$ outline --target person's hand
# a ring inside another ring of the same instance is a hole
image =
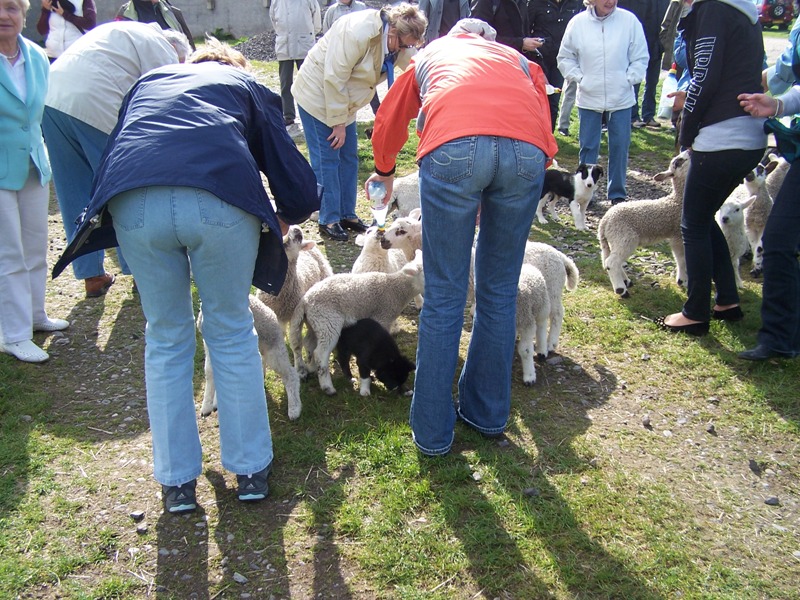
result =
[[[46,10],[47,11],[51,11],[52,9],[52,5],[50,0],[42,0],[41,3],[42,9]]]
[[[541,38],[523,38],[522,51],[532,51],[542,46],[545,41]]]
[[[686,91],[676,91],[667,94],[667,97],[673,99],[673,110],[678,111],[683,110],[687,93]]]
[[[384,198],[384,205],[390,201],[392,197],[394,179],[394,175],[386,176],[382,176],[374,173],[364,182],[364,190],[367,195],[368,200],[369,199],[368,186],[371,182],[381,182],[384,184],[386,191],[386,195]]]
[[[768,84],[768,69],[764,69],[762,73],[762,89],[765,93],[769,91]]]
[[[339,149],[343,146],[345,142],[346,136],[345,124],[340,124],[332,127],[332,133],[328,136],[327,140],[331,143],[331,148],[335,150]]]
[[[289,230],[290,225],[284,222],[281,218],[276,215],[280,228],[282,236],[286,236]]]
[[[743,109],[754,117],[771,117],[775,115],[778,104],[778,100],[765,94],[749,94],[745,93],[737,96]]]

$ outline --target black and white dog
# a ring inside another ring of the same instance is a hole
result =
[[[377,379],[382,382],[387,389],[401,392],[410,372],[415,370],[415,364],[401,354],[395,341],[387,330],[372,319],[361,319],[351,326],[345,327],[342,331],[337,344],[337,360],[345,377],[352,379],[350,367],[350,358],[355,355],[360,377],[360,395],[370,396],[371,373],[374,372]]]
[[[580,230],[587,230],[586,219],[586,209],[592,198],[595,189],[599,180],[604,174],[603,168],[598,165],[580,163],[574,174],[556,168],[552,168],[545,171],[543,187],[536,215],[540,223],[547,223],[543,213],[546,212],[552,219],[557,220],[554,208],[555,202],[560,198],[566,199],[569,204],[576,228]]]

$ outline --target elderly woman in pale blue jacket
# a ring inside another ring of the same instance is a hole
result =
[[[588,164],[597,163],[599,153],[603,112],[607,114],[608,138],[608,197],[612,204],[626,200],[626,174],[631,132],[630,121],[631,109],[636,103],[633,86],[643,80],[649,59],[647,45],[642,26],[633,13],[617,7],[617,0],[583,0],[588,9],[570,20],[563,38],[557,59],[559,69],[567,81],[576,81],[578,85],[576,101],[579,111],[579,161]]]
[[[25,15],[29,7],[29,0],[0,0],[0,33],[0,351],[27,362],[43,362],[49,358],[48,354],[33,342],[33,331],[56,331],[68,327],[69,322],[58,319],[49,319],[45,311],[46,260],[48,233],[47,220],[51,171],[41,131],[41,123],[48,80],[49,62],[44,50],[21,36]]]

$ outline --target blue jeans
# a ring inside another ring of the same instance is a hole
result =
[[[202,470],[202,454],[196,419],[193,381],[195,346],[195,319],[192,302],[191,281],[193,276],[201,300],[204,317],[203,334],[210,354],[217,392],[222,466],[237,474],[252,474],[265,468],[272,460],[273,453],[257,337],[248,298],[261,231],[260,219],[200,189],[184,187],[149,187],[132,190],[112,198],[109,204],[119,243],[126,253],[137,284],[146,321],[145,379],[153,447],[155,478],[163,485],[180,485],[198,477]]]
[[[67,240],[72,241],[77,229],[75,221],[89,203],[94,175],[98,167],[109,136],[97,129],[60,111],[46,106],[44,112],[42,127],[48,148],[53,174],[53,178]],[[104,274],[104,251],[100,250],[77,258],[71,263],[75,279],[86,279]],[[121,252],[117,249],[120,266],[124,274],[130,274],[130,270]]]
[[[740,303],[727,242],[715,219],[715,214],[729,195],[742,181],[746,174],[756,166],[763,154],[763,150],[728,150],[713,152],[692,152],[690,166],[685,184],[681,228],[687,267],[687,299],[681,311],[686,318],[697,321],[709,321],[711,310],[709,303],[712,279],[715,285],[715,302],[722,306]]]
[[[420,184],[425,282],[425,302],[420,316],[414,392],[410,412],[410,421],[415,444],[425,455],[442,455],[449,451],[453,442],[456,411],[453,400],[453,381],[459,355],[476,219],[480,208],[480,220],[475,259],[476,313],[466,359],[458,383],[458,416],[481,433],[494,434],[504,431],[510,412],[511,372],[515,340],[515,318],[517,287],[524,251],[543,181],[545,157],[541,150],[530,144],[511,139],[475,135],[447,142],[422,158],[420,165]]]
[[[758,341],[770,349],[788,356],[800,356],[800,268],[797,257],[797,252],[800,245],[800,163],[794,161],[776,198],[763,235],[763,291],[761,312],[762,326],[758,333]]]
[[[607,196],[609,200],[626,198],[626,175],[631,134],[631,108],[607,112],[608,141]],[[601,136],[602,112],[579,108],[579,162],[590,164],[596,164],[598,160]]]
[[[661,68],[661,53],[650,57],[646,72],[644,93],[642,97],[641,108],[641,121],[648,122],[654,119],[656,112],[656,91],[660,76]],[[634,92],[638,103],[632,107],[631,122],[639,121],[639,106],[638,101],[641,84],[634,85]]]
[[[346,137],[344,145],[338,150],[333,150],[327,138],[331,135],[332,129],[305,111],[302,107],[298,106],[300,118],[302,123],[308,147],[310,162],[319,183],[324,189],[319,216],[319,223],[324,226],[346,219],[353,219],[357,217],[355,210],[357,194],[358,159],[357,131],[355,122],[346,126]]]

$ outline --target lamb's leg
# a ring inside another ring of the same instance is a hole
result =
[[[536,382],[536,375],[534,361],[534,332],[533,328],[524,328],[517,331],[520,339],[517,344],[517,350],[522,363],[523,381],[524,385],[531,386]]]
[[[536,358],[543,359],[549,354],[548,333],[548,327],[549,307],[541,314],[537,314],[535,327],[536,331],[536,343],[535,347],[536,351]]]
[[[670,244],[676,265],[676,282],[678,286],[686,286],[688,281],[684,246],[681,238],[671,240]]]
[[[555,351],[558,345],[564,314],[564,309],[560,296],[557,301],[551,303],[550,314],[547,353]]]
[[[763,270],[763,241],[760,237],[755,244],[751,245],[753,257],[752,264],[752,268],[750,272],[753,277],[761,277]]]
[[[336,344],[337,339],[331,340],[326,337],[319,335],[318,342],[313,354],[314,361],[317,366],[317,372],[320,388],[328,395],[332,395],[336,394],[336,390],[333,385],[330,372],[330,355]]]
[[[290,345],[294,358],[294,365],[300,379],[304,380],[308,376],[309,370],[303,359],[303,349],[304,343],[302,331],[303,330],[304,314],[303,302],[301,302],[296,309],[291,321],[289,329],[289,337]]]
[[[290,420],[296,420],[301,415],[302,405],[300,395],[300,379],[296,370],[292,365],[285,345],[281,342],[277,347],[273,348],[264,347],[260,348],[262,355],[262,360],[265,371],[267,366],[279,374],[285,389],[287,397],[288,416]]]
[[[733,270],[734,270],[735,281],[737,289],[741,289],[743,286],[743,284],[740,273],[740,261],[739,257],[732,257],[731,258]]]
[[[205,341],[203,341],[205,357],[204,366],[205,382],[203,403],[201,407],[201,416],[206,417],[210,415],[213,411],[217,410],[217,403],[214,378],[209,351]]]

